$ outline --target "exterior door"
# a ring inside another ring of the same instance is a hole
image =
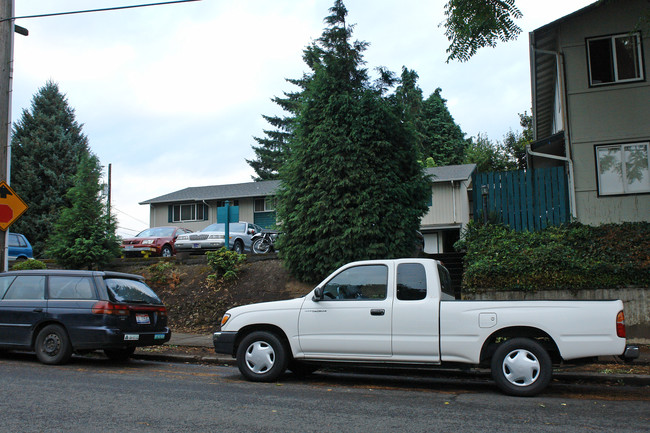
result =
[[[301,348],[306,357],[319,358],[343,358],[347,356],[364,357],[389,357],[391,353],[391,298],[388,294],[388,286],[389,276],[392,272],[387,265],[359,265],[344,269],[322,286],[323,300],[315,301],[308,297],[303,304],[299,319],[299,339]]]

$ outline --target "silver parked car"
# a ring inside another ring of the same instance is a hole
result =
[[[225,246],[225,223],[216,223],[208,226],[199,232],[188,234],[184,234],[177,237],[175,247],[177,252],[187,251],[193,253],[199,253],[211,250],[217,250]],[[254,234],[262,231],[261,227],[257,225],[245,222],[229,223],[229,248],[240,254],[252,250],[252,243],[251,239]]]

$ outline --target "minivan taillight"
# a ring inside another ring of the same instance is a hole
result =
[[[116,304],[106,301],[101,301],[94,304],[92,308],[92,314],[108,315],[127,316],[129,315],[129,307],[125,305]]]
[[[621,338],[625,338],[626,336],[625,323],[624,313],[625,312],[621,311],[617,314],[616,321],[616,328],[617,336]]]

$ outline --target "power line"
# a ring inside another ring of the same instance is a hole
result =
[[[147,225],[148,227],[149,223],[147,223],[120,210],[113,206],[112,209],[131,218],[136,221],[146,225]]]
[[[200,1],[202,0],[173,0],[175,1],[170,1],[146,4],[135,5],[127,6],[122,6],[98,9],[85,10],[65,12],[54,13],[34,15],[27,16],[13,17],[7,18],[0,20],[1,22],[18,19],[26,19],[47,17],[77,14],[99,12],[111,11],[129,9],[164,5],[171,4],[193,2]]]

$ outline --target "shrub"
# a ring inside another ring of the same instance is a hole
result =
[[[650,223],[636,223],[612,224],[592,227],[576,223],[559,227],[551,227],[539,232],[517,232],[500,225],[470,223],[466,228],[463,238],[456,246],[467,251],[463,287],[472,291],[487,289],[508,290],[524,290],[610,288],[632,286],[650,286]]]
[[[27,270],[42,269],[46,269],[47,267],[45,263],[41,261],[33,259],[26,260],[17,262],[12,266],[11,270]]]
[[[246,259],[246,255],[237,253],[229,250],[223,247],[216,251],[206,253],[208,264],[215,273],[208,276],[209,279],[215,280],[221,278],[228,280],[236,277],[243,263]]]
[[[175,267],[173,263],[166,261],[160,261],[162,262],[155,263],[149,266],[149,278],[147,279],[147,283],[152,286],[170,285],[175,287],[180,281],[180,277],[175,271]]]

